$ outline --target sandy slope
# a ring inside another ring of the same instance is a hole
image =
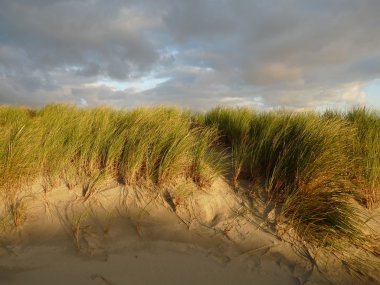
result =
[[[81,196],[81,188],[70,190],[62,186],[55,188],[45,195],[41,187],[35,185],[24,200],[27,211],[27,222],[17,233],[9,233],[2,238],[0,253],[0,284],[216,284],[363,284],[363,282],[347,274],[339,263],[332,261],[324,264],[323,268],[314,263],[305,248],[296,248],[277,238],[265,224],[261,214],[262,210],[258,203],[256,216],[248,211],[241,198],[223,181],[219,181],[207,192],[197,189],[193,189],[193,185],[184,184],[173,191],[164,192],[159,195],[149,189],[132,189],[111,185],[104,191],[94,194],[86,202]]]

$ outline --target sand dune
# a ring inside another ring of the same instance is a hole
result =
[[[57,187],[46,193],[37,184],[30,189],[24,200],[27,205],[27,219],[24,226],[16,232],[10,232],[3,237],[0,252],[0,284],[110,284],[114,285],[129,284],[348,284],[362,284],[366,282],[348,274],[342,265],[330,256],[316,260],[311,257],[306,247],[296,246],[277,237],[267,220],[262,217],[263,209],[258,202],[255,206],[257,211],[248,211],[244,200],[220,179],[207,191],[190,189],[194,185],[184,184],[174,192],[155,192],[150,189],[133,189],[110,184],[107,190],[96,193],[85,201],[79,188],[70,190],[64,187]]]

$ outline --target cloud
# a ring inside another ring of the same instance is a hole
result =
[[[350,84],[345,88],[341,94],[342,100],[347,102],[351,102],[355,104],[364,104],[366,103],[367,95],[362,89],[364,87],[359,84],[353,83],[355,84]]]
[[[206,109],[219,104],[244,105],[266,108],[282,106],[294,108],[313,108],[334,104],[361,104],[367,100],[363,85],[380,77],[380,40],[377,29],[380,24],[380,6],[378,0],[364,0],[359,2],[336,0],[309,1],[295,0],[270,1],[252,0],[197,0],[191,1],[179,0],[111,0],[107,1],[93,0],[1,0],[0,5],[0,103],[39,105],[54,101],[93,105],[106,104],[118,106],[134,106],[148,104],[174,104],[201,109]],[[117,86],[139,86],[139,88],[121,88]]]
[[[280,63],[270,63],[254,71],[252,80],[258,85],[268,85],[286,82],[289,83],[300,81],[302,81],[303,75],[302,69],[298,67],[290,67]]]
[[[156,61],[157,53],[152,43],[145,37],[141,36],[141,32],[156,24],[156,19],[142,13],[137,13],[133,8],[113,6],[105,7],[94,1],[60,1],[42,6],[34,5],[33,1],[25,2],[5,0],[1,5],[0,14],[3,28],[1,30],[5,44],[22,49],[37,67],[48,71],[55,68],[77,66],[79,70],[87,70],[97,66],[99,72],[111,77],[124,78],[133,70],[143,70],[150,67]]]

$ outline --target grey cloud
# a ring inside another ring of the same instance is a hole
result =
[[[219,104],[244,104],[269,108],[280,106],[303,108],[346,102],[350,104],[363,101],[363,94],[356,87],[380,76],[380,38],[378,34],[380,4],[378,0],[349,1],[337,0],[310,1],[294,0],[273,1],[251,0],[196,0],[192,1],[164,0],[127,1],[117,0],[104,1],[98,0],[69,1],[61,0],[1,0],[0,8],[0,102],[39,104],[54,101],[86,102],[90,105],[111,104],[118,106],[169,103],[204,109]],[[94,84],[105,79],[123,81],[143,79],[149,76],[171,78],[152,89],[140,92],[133,90],[118,91],[114,88]]]
[[[169,29],[171,35],[178,41],[186,41],[200,38],[207,41],[217,40],[226,35],[235,32],[237,32],[235,23],[236,19],[228,11],[230,8],[231,2],[227,1],[213,0],[206,1],[198,0],[192,1],[170,1],[170,8],[164,17],[164,21]],[[203,44],[207,44],[205,41]]]
[[[103,73],[111,77],[126,78],[132,65],[136,70],[148,69],[156,60],[158,55],[153,45],[147,39],[140,35],[141,30],[150,26],[149,19],[128,9],[121,9],[117,6],[91,5],[95,1],[59,1],[51,4],[35,6],[33,2],[3,1],[0,7],[0,32],[2,41],[11,46],[22,49],[38,68],[48,71],[54,68],[76,65],[88,70],[95,62]]]

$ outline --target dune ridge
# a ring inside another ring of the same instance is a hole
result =
[[[1,270],[5,282],[24,282],[29,277],[39,282],[28,262],[38,262],[33,256],[47,256],[41,268],[58,268],[71,263],[86,266],[82,261],[99,262],[98,268],[113,266],[114,253],[127,250],[126,258],[134,254],[133,248],[143,246],[142,254],[151,254],[156,249],[173,263],[174,268],[191,278],[190,272],[174,261],[184,258],[183,254],[192,256],[189,265],[197,266],[197,259],[215,271],[214,279],[218,280],[233,267],[228,275],[260,281],[263,274],[269,283],[290,278],[289,284],[348,284],[377,283],[380,261],[379,214],[378,210],[380,150],[380,116],[374,111],[357,109],[344,113],[330,111],[323,113],[293,113],[285,111],[262,113],[247,109],[217,108],[203,114],[169,107],[146,108],[124,111],[106,108],[86,109],[62,105],[50,105],[40,109],[19,108],[8,106],[0,106],[0,126],[3,134],[0,138],[0,194],[3,202],[0,206],[2,265]],[[87,282],[115,282],[99,273],[87,274]],[[72,252],[68,261],[59,258],[61,251]],[[164,262],[149,263],[155,273]],[[151,273],[164,279],[171,274],[165,266],[166,274]],[[124,282],[122,275],[117,283]],[[207,265],[207,260],[217,261]],[[17,267],[24,262],[25,268]]]

